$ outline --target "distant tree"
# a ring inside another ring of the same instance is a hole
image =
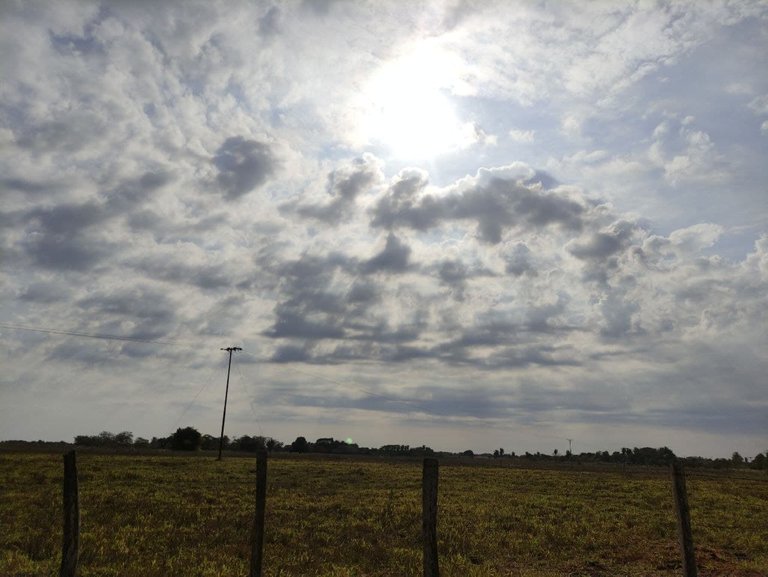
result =
[[[744,458],[737,452],[733,452],[731,459],[732,464],[736,466],[740,466],[744,464]]]
[[[399,456],[403,456],[408,455],[411,449],[409,445],[396,445],[387,445],[381,446],[378,450],[380,454],[384,455]]]
[[[171,448],[174,450],[195,451],[200,449],[202,442],[202,434],[193,427],[186,427],[184,428],[178,428],[176,432],[171,437]]]
[[[115,443],[115,434],[108,431],[102,431],[98,436],[97,446],[113,446]]]
[[[461,454],[464,456],[470,457],[474,457],[474,452],[471,450],[466,450]]]
[[[75,436],[74,441],[75,445],[82,446],[90,446],[90,442],[93,437],[86,435],[79,435]]]
[[[97,435],[79,435],[75,437],[75,444],[80,446],[103,447],[110,447],[112,448],[129,446],[133,444],[133,433],[126,431],[117,434],[107,431],[103,431]]]
[[[291,452],[304,453],[308,452],[310,448],[309,444],[304,436],[299,436],[291,445],[290,450]]]
[[[760,470],[768,469],[768,452],[764,453],[766,454],[760,453],[753,458],[750,464],[750,468]]]
[[[145,438],[141,437],[139,437],[134,440],[133,445],[134,447],[139,448],[148,448],[150,445],[150,441]]]
[[[554,449],[553,454],[553,456],[557,457],[558,455],[558,449]]]
[[[236,450],[250,452],[256,452],[259,450],[266,448],[266,439],[262,436],[252,436],[244,435],[232,442],[232,448]]]
[[[494,449],[493,456],[495,458],[499,458],[500,454],[498,449],[496,449],[495,451]]]
[[[133,433],[129,431],[124,431],[119,433],[114,436],[114,443],[120,446],[133,445]]]
[[[222,441],[221,437],[215,437],[208,434],[203,434],[201,441],[201,450],[218,450],[220,442]],[[223,441],[223,448],[226,449],[230,447],[230,440],[228,436],[224,434]]]
[[[283,443],[271,437],[266,440],[266,447],[269,452],[281,450],[283,447]]]

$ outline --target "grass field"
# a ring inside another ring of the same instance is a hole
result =
[[[472,466],[444,460],[440,466],[439,537],[441,576],[458,577],[517,575],[526,577],[620,575],[635,576],[680,575],[680,565],[670,481],[666,470],[540,470],[493,466]],[[103,455],[78,454],[81,518],[81,576],[160,577],[247,576],[250,533],[254,509],[255,459],[232,457],[219,462],[210,457]],[[271,577],[393,577],[421,575],[421,462],[289,457],[270,458],[264,572]],[[768,476],[738,470],[729,476],[693,472],[687,482],[700,575],[768,576]],[[0,576],[57,576],[61,544],[61,483],[63,472],[61,454],[0,453]]]

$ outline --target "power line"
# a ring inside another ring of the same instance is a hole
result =
[[[173,346],[191,346],[188,344],[176,341],[149,339],[136,337],[95,333],[91,333],[78,331],[69,331],[57,329],[50,329],[5,323],[0,323],[0,328],[35,332],[63,336],[72,336],[86,338],[132,342],[151,344],[157,344]]]

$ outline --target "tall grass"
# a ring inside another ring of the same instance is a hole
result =
[[[621,473],[623,471],[535,470],[442,463],[440,470],[439,523],[438,527],[441,573],[445,577],[501,576],[678,575],[680,566],[670,482],[666,470]],[[81,576],[191,577],[240,576],[248,574],[250,531],[254,509],[255,459],[229,458],[219,462],[207,457],[79,455],[81,520]],[[270,460],[265,548],[265,573],[269,576],[367,577],[416,576],[421,573],[421,464],[417,461],[369,461],[350,459],[302,459],[281,457]],[[765,477],[741,472],[736,476],[689,476],[688,487],[697,557],[702,574],[747,576],[768,575],[768,484]],[[60,455],[0,453],[0,576],[56,576],[60,559],[62,463]]]

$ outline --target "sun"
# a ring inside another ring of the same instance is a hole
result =
[[[450,151],[467,147],[476,141],[474,124],[460,121],[451,97],[452,86],[456,83],[457,66],[455,61],[437,48],[427,45],[422,46],[388,62],[373,74],[363,93],[363,119],[361,123],[362,137],[372,145],[383,147],[394,157],[411,160],[428,159]]]

